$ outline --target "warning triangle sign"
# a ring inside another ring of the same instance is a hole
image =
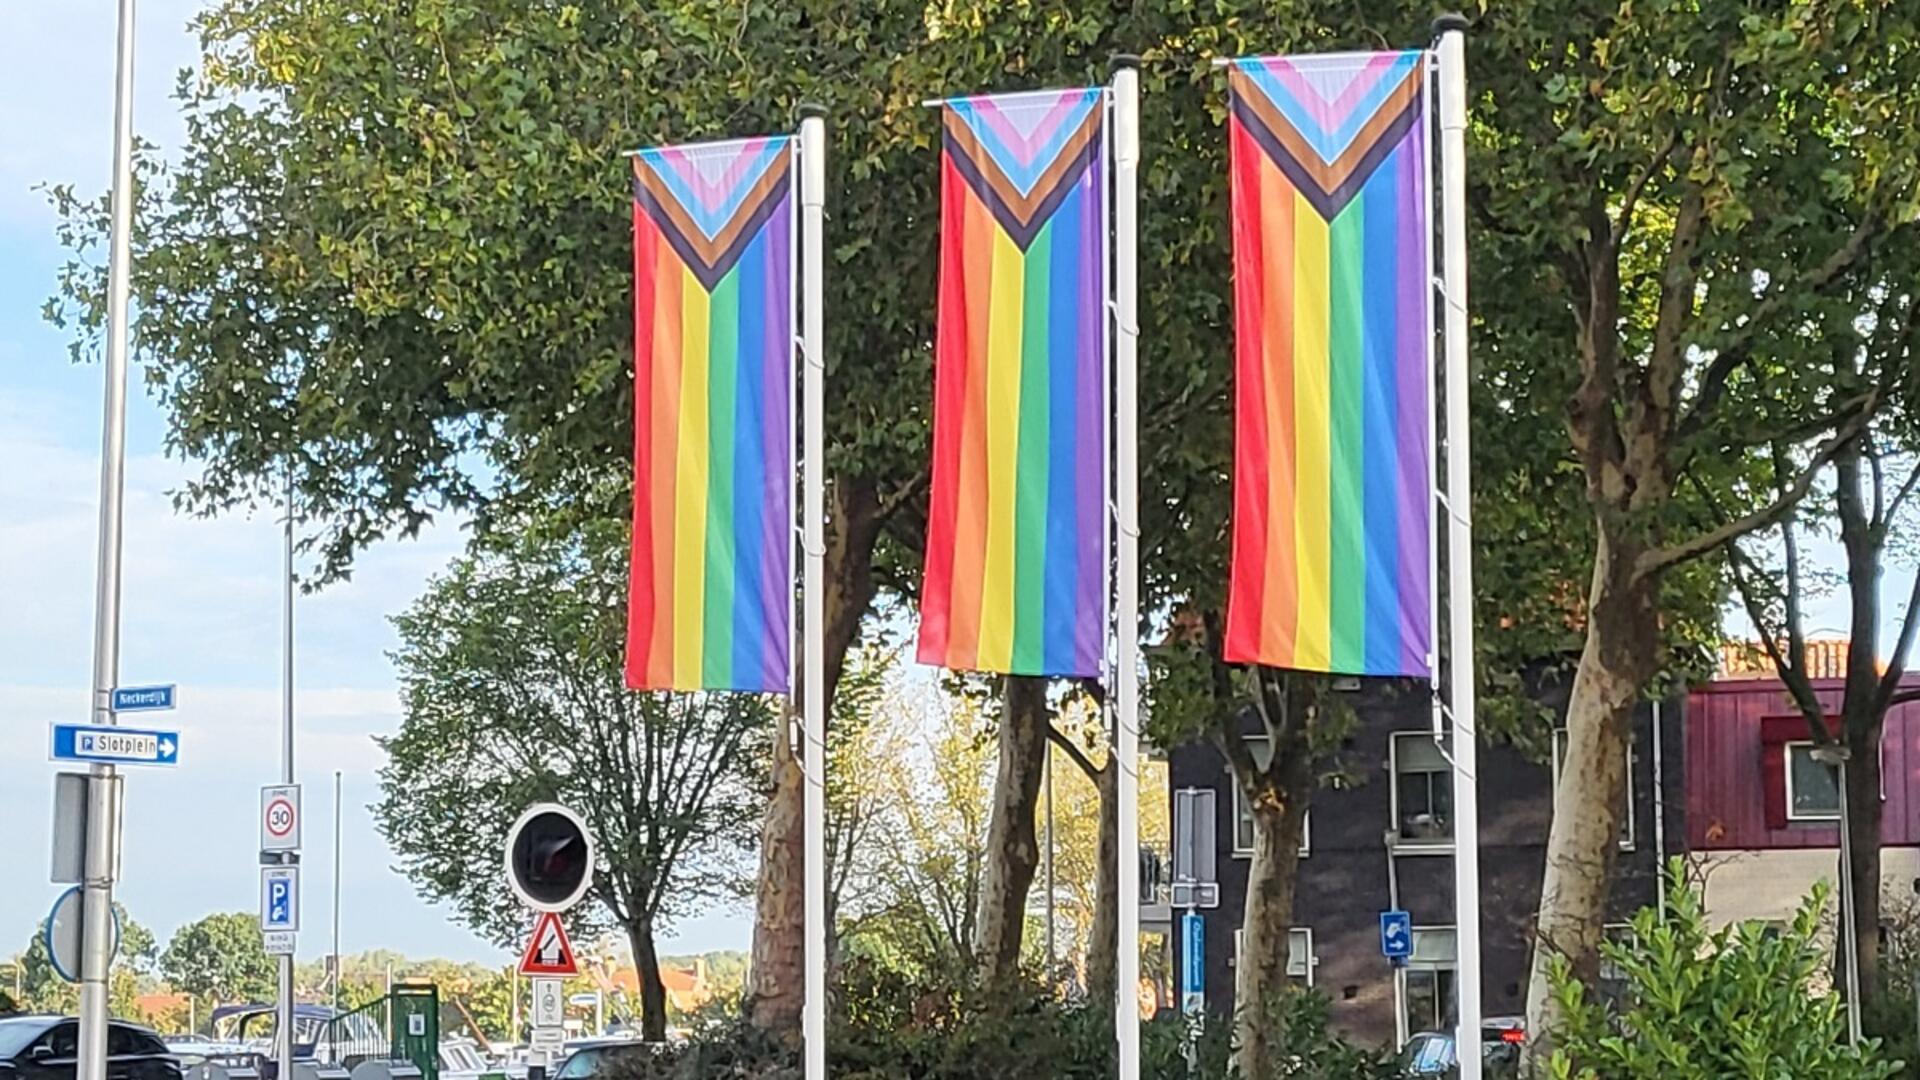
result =
[[[519,964],[519,973],[528,976],[576,976],[579,972],[574,951],[567,937],[558,914],[554,912],[543,912],[537,918],[525,952]]]

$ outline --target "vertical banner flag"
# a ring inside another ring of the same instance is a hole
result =
[[[1366,676],[1432,674],[1431,389],[1433,383],[1429,169],[1426,160],[1427,53],[1407,52],[1239,59],[1230,66],[1230,153],[1236,355],[1234,511],[1225,660]]]
[[[918,647],[921,662],[952,668],[1032,675],[1098,675],[1101,669],[1106,583],[1106,274],[1109,225],[1106,194],[1106,93],[1098,88],[953,99],[943,104],[942,201],[931,500]]]
[[[635,317],[635,491],[626,665],[626,684],[635,689],[789,691],[793,518],[792,382],[794,374],[793,139],[783,136],[645,150],[634,155]]]

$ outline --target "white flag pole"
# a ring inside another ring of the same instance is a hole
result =
[[[1448,543],[1449,703],[1453,724],[1456,920],[1458,1022],[1456,1042],[1461,1080],[1482,1080],[1482,995],[1477,794],[1477,730],[1475,711],[1468,347],[1465,155],[1466,99],[1464,52],[1465,16],[1450,13],[1435,20],[1439,62],[1439,102],[1441,139],[1443,331],[1445,365]]]
[[[800,124],[801,208],[802,352],[805,365],[803,384],[803,618],[802,690],[804,735],[804,916],[805,962],[803,1030],[805,1080],[826,1080],[826,987],[825,746],[823,604],[824,575],[823,298],[823,236],[825,169],[825,124],[823,111],[808,108]]]
[[[1138,694],[1138,666],[1137,303],[1137,197],[1139,157],[1139,76],[1136,57],[1117,57],[1113,77],[1114,164],[1113,205],[1114,238],[1115,408],[1116,579],[1114,697],[1116,704],[1116,756],[1118,788],[1119,878],[1115,1016],[1120,1080],[1139,1080],[1139,1021]]]

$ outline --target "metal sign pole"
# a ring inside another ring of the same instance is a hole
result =
[[[130,238],[132,215],[132,110],[135,16],[135,0],[119,0],[117,29],[106,357],[92,683],[92,719],[95,724],[112,725],[111,694],[118,681],[126,391],[129,346]],[[95,764],[89,781],[83,892],[81,971],[76,1080],[105,1080],[107,1059],[108,977],[112,954],[112,890],[118,866],[120,782],[112,765]]]
[[[284,594],[282,784],[294,784],[294,496],[292,463],[290,458],[287,469],[287,498],[284,540]],[[278,1026],[278,1080],[292,1080],[294,1055],[293,1036],[294,992],[293,956],[290,948],[278,958],[279,1005]],[[298,889],[297,878],[291,888]]]
[[[1136,257],[1138,172],[1140,156],[1139,119],[1139,74],[1136,58],[1116,58],[1112,86],[1114,98],[1113,226],[1114,232],[1114,341],[1116,578],[1114,624],[1115,639],[1114,698],[1117,704],[1115,757],[1120,841],[1115,1015],[1119,1080],[1137,1080],[1140,1074],[1138,781],[1138,631],[1137,349],[1138,335]]]
[[[1455,868],[1458,1001],[1456,1039],[1461,1080],[1480,1080],[1482,1073],[1480,906],[1477,797],[1477,728],[1475,706],[1469,408],[1465,155],[1466,97],[1463,36],[1468,23],[1462,15],[1446,15],[1437,20],[1441,146],[1442,228],[1447,469],[1449,662],[1448,699],[1452,717],[1455,806]]]
[[[803,1005],[804,1073],[806,1080],[826,1080],[826,941],[825,788],[826,751],[824,665],[824,390],[823,247],[826,134],[824,115],[817,111],[803,118],[800,125],[801,169],[801,237],[803,396],[803,634],[801,687],[804,734],[804,1000]]]

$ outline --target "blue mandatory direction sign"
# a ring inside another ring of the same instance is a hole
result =
[[[1382,955],[1391,960],[1405,960],[1412,955],[1412,931],[1410,914],[1406,911],[1390,910],[1380,912],[1380,942]]]
[[[93,762],[117,764],[171,766],[178,763],[179,735],[177,731],[134,728],[88,724],[56,724],[51,726],[50,758],[56,761]]]
[[[147,686],[116,688],[112,690],[110,708],[115,712],[159,711],[175,709],[176,686],[172,684]]]

